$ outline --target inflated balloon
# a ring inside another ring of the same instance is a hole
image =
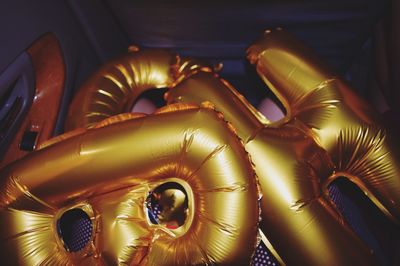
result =
[[[287,112],[286,121],[296,119],[300,120],[311,130],[310,134],[320,146],[324,148],[331,156],[334,164],[334,172],[324,183],[325,187],[337,178],[342,176],[346,177],[360,187],[371,200],[390,218],[396,222],[400,222],[400,159],[395,155],[396,147],[390,147],[386,137],[385,131],[381,125],[379,115],[354,93],[344,81],[334,75],[299,42],[291,36],[279,30],[271,34],[267,32],[264,38],[250,48],[248,58],[257,68],[259,74],[285,106]]]
[[[204,264],[248,265],[256,245],[259,216],[257,183],[253,168],[240,140],[220,114],[209,108],[179,104],[165,107],[153,115],[124,114],[110,118],[87,130],[81,128],[54,139],[41,146],[40,150],[8,166],[1,172],[0,195],[0,254],[3,259],[2,264],[19,265],[194,265]],[[85,243],[79,243],[80,248],[70,247],[63,228],[68,222],[67,218],[82,212],[91,221],[86,224]],[[153,222],[148,211],[149,203],[156,201],[161,208],[158,222]]]
[[[282,263],[298,265],[368,265],[376,263],[374,255],[349,228],[329,198],[327,188],[330,183],[339,177],[345,177],[359,186],[372,201],[387,215],[396,221],[400,220],[400,174],[399,161],[386,139],[386,134],[379,125],[377,115],[360,99],[351,90],[342,80],[336,77],[319,62],[312,53],[293,37],[281,30],[266,32],[262,38],[249,48],[248,55],[250,62],[256,65],[259,74],[285,106],[287,115],[282,120],[272,123],[255,110],[233,87],[213,73],[200,71],[195,71],[179,84],[170,89],[166,98],[169,103],[177,102],[196,103],[210,101],[226,118],[235,128],[250,154],[256,169],[263,195],[261,206],[262,210],[262,220],[261,229],[272,245],[275,255],[279,255]]]
[[[89,79],[79,90],[70,107],[65,127],[67,131],[73,129],[83,127],[92,127],[97,123],[111,116],[126,112],[130,112],[135,102],[140,94],[149,89],[169,87],[185,77],[185,72],[207,68],[207,71],[211,71],[211,67],[192,59],[185,59],[178,56],[177,54],[163,50],[140,50],[135,47],[130,47],[130,53],[106,64],[98,71],[93,75]]]
[[[398,222],[400,197],[399,162],[379,125],[375,114],[339,79],[335,77],[300,43],[288,34],[279,30],[266,32],[262,39],[250,47],[248,57],[262,77],[285,106],[287,115],[282,120],[272,123],[247,102],[232,86],[217,75],[211,67],[195,61],[180,59],[177,55],[160,50],[136,51],[105,66],[83,86],[70,110],[66,128],[75,130],[50,141],[38,152],[3,171],[2,215],[7,224],[1,226],[2,235],[6,235],[3,250],[25,264],[62,259],[85,263],[89,262],[147,264],[198,264],[205,263],[248,264],[256,235],[257,192],[255,176],[251,175],[245,154],[234,140],[226,138],[226,125],[218,127],[213,115],[197,116],[211,112],[174,105],[167,107],[168,113],[146,117],[136,114],[114,116],[130,109],[138,96],[146,89],[170,87],[165,99],[170,103],[195,103],[215,107],[229,121],[251,155],[263,193],[261,230],[272,245],[272,250],[281,263],[304,265],[367,265],[377,263],[372,253],[347,225],[328,196],[327,187],[337,177],[346,177],[358,185],[384,213]],[[81,208],[93,220],[93,238],[81,253],[69,253],[49,222],[54,223],[69,209]],[[165,210],[160,217],[160,224],[152,224],[145,211],[149,192],[153,192],[151,201],[158,201]],[[245,176],[246,182],[237,182],[237,172]],[[206,155],[202,164],[196,154]],[[230,154],[222,154],[226,149],[234,151]],[[10,230],[9,224],[19,225]],[[170,197],[178,199],[171,203]],[[145,181],[145,186],[136,186]],[[94,128],[87,131],[83,127]]]

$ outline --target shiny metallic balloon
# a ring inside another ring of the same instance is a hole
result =
[[[282,120],[272,123],[247,102],[231,85],[216,74],[213,67],[194,60],[182,59],[178,56],[161,50],[135,51],[106,65],[83,86],[70,109],[67,128],[72,131],[45,143],[42,150],[4,170],[1,185],[5,193],[1,194],[3,224],[0,230],[9,231],[4,250],[24,263],[30,264],[66,256],[74,262],[157,264],[247,264],[255,244],[257,203],[256,176],[252,175],[244,152],[233,139],[226,139],[226,125],[216,126],[215,114],[200,119],[198,113],[210,112],[190,107],[193,103],[214,108],[229,122],[228,127],[239,136],[252,159],[263,194],[261,203],[262,213],[261,234],[281,264],[310,265],[364,265],[377,264],[374,255],[347,225],[328,196],[327,186],[338,177],[345,177],[359,186],[383,212],[398,222],[400,197],[399,160],[387,140],[385,132],[379,125],[378,116],[348,88],[342,80],[334,76],[312,53],[293,37],[280,30],[266,32],[262,38],[248,49],[248,58],[256,67],[259,74],[282,102],[286,109],[286,116]],[[62,212],[71,208],[82,208],[95,221],[93,239],[82,253],[87,257],[74,257],[63,248],[54,231],[47,231],[43,238],[39,227],[49,228],[47,221],[56,221]],[[147,117],[141,114],[121,114],[131,108],[138,95],[146,89],[170,87],[165,97],[168,102],[166,117],[163,113]],[[173,189],[155,193],[154,197],[166,208],[159,225],[149,223],[143,202],[147,194],[172,180],[180,184],[185,191]],[[200,221],[206,221],[219,229],[196,231],[194,224]],[[154,233],[161,231],[168,235],[177,227],[182,229],[171,241]],[[131,209],[123,207],[137,197],[142,207]],[[10,224],[23,224],[18,230],[9,230]],[[217,197],[199,204],[209,193]],[[200,163],[196,154],[203,154],[206,163]],[[209,160],[219,162],[206,171]],[[176,165],[183,158],[188,164],[184,167]],[[24,230],[23,221],[35,221],[27,223],[29,230]],[[188,144],[193,156],[186,156]],[[125,217],[124,223],[117,223],[118,218]],[[189,179],[200,183],[187,185]],[[54,234],[57,242],[48,241]],[[230,155],[221,152],[234,149]],[[180,200],[171,204],[173,196]],[[245,181],[239,181],[240,176],[246,176]],[[57,210],[58,215],[45,208]],[[40,244],[36,250],[31,243]],[[205,176],[198,176],[204,168]],[[214,138],[226,140],[215,142]],[[231,199],[227,192],[234,193]],[[180,221],[174,218],[179,213]],[[136,149],[132,152],[131,142]],[[87,131],[83,127],[94,128]]]
[[[172,86],[186,75],[185,71],[192,71],[196,69],[206,68],[210,70],[214,67],[203,62],[187,58],[181,58],[177,54],[163,50],[140,50],[134,46],[129,48],[129,53],[105,64],[85,82],[76,95],[70,107],[65,127],[67,131],[78,128],[85,127],[91,128],[97,123],[109,117],[131,111],[133,105],[139,96],[148,89],[164,88]]]
[[[21,160],[10,165],[1,172],[0,215],[0,253],[4,264],[19,265],[114,265],[118,264],[135,265],[175,265],[204,264],[241,265],[248,264],[256,246],[259,217],[258,199],[259,194],[254,171],[241,142],[219,114],[210,108],[201,108],[182,104],[168,106],[149,116],[129,117],[85,131],[76,132],[67,138],[60,138]],[[76,209],[84,211],[90,218],[92,225],[90,241],[82,250],[71,252],[65,244],[57,226],[64,213]],[[151,194],[163,209],[159,223],[152,223],[148,215],[147,200]],[[172,182],[176,187],[159,188]]]
[[[251,63],[255,64],[259,74],[286,108],[286,116],[278,122],[270,122],[252,106],[228,83],[213,73],[196,70],[186,76],[184,80],[169,90],[167,97],[168,103],[181,102],[192,103],[211,102],[226,118],[233,126],[242,140],[254,163],[263,194],[261,206],[262,210],[261,230],[272,246],[272,250],[282,263],[294,265],[368,265],[377,263],[373,253],[350,229],[329,197],[327,189],[328,185],[338,177],[345,177],[359,186],[372,201],[387,215],[395,221],[400,221],[400,177],[399,158],[394,155],[394,148],[387,141],[384,129],[380,127],[378,115],[365,103],[339,78],[335,76],[301,43],[289,34],[281,30],[266,31],[263,37],[248,49],[248,57]]]

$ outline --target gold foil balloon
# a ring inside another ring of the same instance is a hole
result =
[[[358,185],[375,204],[390,218],[396,222],[400,222],[400,159],[395,155],[396,149],[390,146],[384,129],[381,125],[379,115],[354,93],[344,81],[336,76],[297,40],[288,34],[279,30],[272,33],[267,32],[261,40],[249,48],[248,57],[251,62],[256,65],[257,71],[262,78],[284,105],[288,115],[281,123],[295,119],[299,120],[311,130],[310,134],[316,142],[328,152],[334,163],[334,172],[324,183],[325,187],[337,178],[343,176]]]
[[[211,70],[210,66],[192,59],[183,59],[174,53],[163,50],[140,50],[134,46],[129,49],[128,54],[106,64],[98,71],[92,75],[86,83],[80,88],[71,105],[65,127],[67,131],[82,127],[93,127],[96,123],[114,115],[130,111],[138,96],[146,90],[157,88],[165,88],[171,86],[185,76],[183,69],[191,71],[200,68],[206,68]]]
[[[51,141],[40,150],[8,166],[1,172],[0,217],[0,253],[4,264],[17,265],[195,265],[203,264],[248,265],[256,245],[259,216],[257,183],[248,155],[236,135],[223,119],[222,115],[209,108],[180,104],[167,106],[150,116],[136,115],[123,115],[105,122],[96,128],[76,131],[68,136]],[[83,211],[90,218],[92,226],[90,241],[83,249],[76,252],[68,252],[57,224],[63,216],[71,210]],[[147,212],[147,199],[150,194],[163,208],[159,223],[152,223]]]
[[[272,246],[272,251],[282,263],[293,265],[369,265],[377,263],[373,253],[350,229],[329,197],[327,189],[328,185],[338,177],[345,177],[359,186],[372,201],[389,217],[398,222],[400,217],[400,182],[399,159],[394,153],[394,148],[389,145],[385,132],[379,125],[377,116],[341,79],[336,77],[302,44],[289,34],[281,30],[266,32],[262,38],[249,48],[248,57],[251,63],[256,65],[258,73],[282,102],[286,109],[287,114],[284,119],[271,123],[249,104],[232,86],[212,72],[198,70],[186,75],[184,80],[169,90],[166,98],[169,103],[181,102],[192,103],[211,102],[235,128],[240,138],[244,141],[246,149],[250,154],[258,176],[263,195],[261,204],[262,212],[261,230]]]
[[[277,122],[271,123],[242,97],[230,84],[219,77],[209,65],[160,50],[132,50],[128,55],[107,64],[84,85],[71,106],[66,127],[70,131],[42,145],[41,150],[3,170],[1,182],[1,253],[21,264],[137,264],[148,265],[203,264],[248,264],[255,246],[258,215],[256,177],[252,172],[246,153],[233,132],[241,138],[247,152],[251,155],[263,194],[261,203],[262,213],[261,235],[281,264],[308,265],[364,265],[377,264],[374,255],[347,225],[328,196],[327,187],[335,178],[343,176],[357,184],[386,215],[398,222],[400,196],[399,161],[387,141],[374,112],[294,38],[281,30],[269,31],[249,49],[248,58],[286,108],[287,117]],[[77,253],[68,252],[57,230],[56,222],[70,209],[81,209],[91,218],[93,226],[91,242]],[[170,87],[165,97],[169,105],[155,115],[125,114],[143,90]],[[146,211],[149,197],[164,207],[158,224],[152,223]],[[215,108],[231,123],[227,126],[219,115],[208,109],[193,107],[192,103]]]

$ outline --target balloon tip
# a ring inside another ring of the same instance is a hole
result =
[[[276,27],[275,30],[267,29],[264,31],[264,34],[269,34],[273,32],[274,31],[281,31],[284,29],[281,27]]]
[[[140,50],[138,46],[134,45],[130,45],[128,48],[128,52],[138,52]]]
[[[213,72],[218,72],[222,70],[223,66],[223,64],[224,63],[220,62],[216,64],[213,69],[215,71]]]

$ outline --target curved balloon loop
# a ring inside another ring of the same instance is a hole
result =
[[[378,115],[362,100],[355,94],[343,80],[335,76],[313,53],[294,37],[280,29],[266,32],[259,40],[248,49],[248,58],[264,81],[286,108],[286,116],[280,121],[270,122],[239,94],[231,85],[216,74],[195,69],[180,83],[169,89],[166,99],[170,103],[198,103],[209,101],[232,124],[252,158],[260,184],[263,196],[261,203],[262,215],[261,230],[272,246],[273,253],[284,263],[296,265],[366,265],[377,264],[374,254],[355,234],[344,221],[335,205],[328,196],[327,186],[338,177],[344,177],[355,183],[389,218],[398,223],[400,218],[400,161],[387,140],[385,131],[380,125]]]
[[[92,129],[76,132],[59,141],[54,141],[40,150],[9,166],[1,173],[0,216],[1,253],[11,265],[113,265],[117,264],[138,265],[175,265],[204,264],[239,265],[248,264],[256,246],[259,215],[257,182],[248,156],[241,142],[223,119],[222,115],[209,108],[181,104],[167,107],[150,116],[128,116],[118,121],[112,121]],[[72,250],[63,232],[63,217],[82,211],[90,220],[90,225],[85,234],[89,236],[85,245],[79,250]],[[155,219],[149,210],[154,202],[158,203],[161,212]]]
[[[104,65],[85,82],[76,95],[70,107],[65,126],[67,131],[83,127],[91,128],[104,119],[123,113],[130,112],[134,103],[142,93],[150,89],[165,88],[169,87],[183,79],[187,74],[196,69],[200,69],[204,71],[211,71],[217,67],[205,63],[201,61],[189,58],[182,58],[177,54],[163,50],[152,49],[148,50],[130,49],[128,54],[109,62]]]
[[[321,265],[375,265],[377,261],[372,252],[347,225],[328,195],[327,186],[338,177],[344,177],[355,183],[391,219],[398,222],[400,217],[400,162],[387,140],[385,131],[379,126],[378,115],[325,66],[301,43],[289,34],[280,30],[266,31],[263,37],[248,49],[248,58],[264,81],[286,108],[286,117],[272,124],[226,81],[217,76],[214,67],[195,60],[182,59],[175,54],[160,50],[135,51],[102,67],[81,89],[71,106],[66,126],[71,131],[44,144],[41,150],[12,165],[2,172],[1,220],[6,222],[0,228],[4,237],[3,251],[22,264],[52,263],[121,263],[145,265],[226,264],[248,264],[257,240],[258,204],[257,178],[252,171],[253,164],[262,193],[260,230],[269,242],[271,250],[282,264]],[[57,222],[71,209],[82,209],[92,221],[91,239],[80,252],[71,253],[63,241]],[[168,105],[152,115],[125,114],[144,90],[168,87],[165,97]],[[147,211],[153,201],[163,207],[157,223],[153,223]]]

